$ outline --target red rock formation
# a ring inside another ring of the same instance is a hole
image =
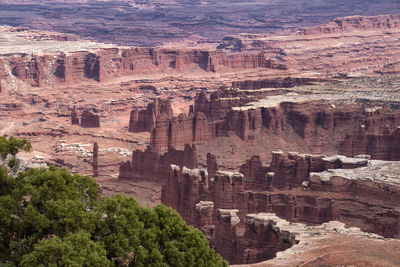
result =
[[[72,125],[78,125],[80,124],[78,115],[76,111],[76,110],[75,106],[71,111],[71,121]]]
[[[297,78],[287,77],[285,78],[270,79],[258,80],[254,80],[236,81],[232,82],[232,87],[235,88],[250,90],[254,90],[264,88],[288,88],[303,85],[309,85],[320,80],[315,79],[307,78]]]
[[[249,97],[237,97],[239,91],[233,90],[223,90],[211,95],[209,100],[203,92],[196,96],[193,110],[195,114],[201,112],[208,117],[202,121],[203,129],[209,128],[209,136],[202,140],[207,141],[217,137],[228,136],[233,132],[244,141],[260,135],[270,138],[275,138],[289,144],[295,138],[302,142],[303,147],[309,147],[309,151],[316,153],[338,149],[340,153],[349,156],[354,156],[360,154],[368,154],[377,159],[388,160],[398,160],[400,151],[397,128],[400,124],[400,111],[377,108],[371,108],[367,105],[359,104],[352,105],[348,104],[339,104],[339,106],[330,101],[312,101],[296,103],[290,102],[282,102],[276,106],[260,107],[242,107],[245,103],[251,101]],[[156,145],[156,150],[162,151],[169,145],[180,147],[186,142],[190,142],[192,129],[190,122],[181,127],[183,137],[177,138],[170,142],[169,121],[162,121],[164,130],[156,129],[157,135],[152,135],[151,143]],[[182,117],[180,121],[186,120]]]
[[[202,143],[220,136],[228,136],[231,131],[244,140],[253,139],[255,135],[261,134],[269,136],[276,136],[280,138],[286,138],[293,133],[306,144],[313,147],[314,152],[321,152],[333,144],[339,145],[347,133],[353,129],[355,125],[366,123],[379,124],[380,117],[369,118],[362,105],[342,105],[338,107],[327,104],[323,105],[316,101],[305,102],[301,103],[283,102],[275,107],[254,107],[234,108],[234,106],[240,106],[243,101],[238,99],[237,104],[228,103],[229,98],[218,98],[222,101],[213,100],[206,102],[203,94],[199,94],[196,99],[194,109],[196,116],[191,113],[187,116],[183,114],[170,120],[164,116],[159,116],[156,120],[156,125],[151,134],[151,146],[156,151],[166,151],[169,145],[180,149],[186,143]],[[396,126],[399,115],[395,112],[386,111],[384,115],[388,118],[397,118],[387,122],[390,128]],[[210,117],[205,117],[201,110],[208,112]],[[342,152],[347,155],[350,153]],[[366,120],[371,122],[364,122]]]
[[[244,188],[245,182],[243,174],[235,172],[223,171],[218,171],[214,177],[211,181],[209,185],[210,198],[214,203],[216,207],[226,209],[240,209],[244,208],[245,203]]]
[[[201,197],[205,197],[205,192],[207,191],[206,186],[208,182],[208,175],[206,170],[194,169],[189,169],[185,167],[180,168],[179,166],[173,165],[169,165],[169,176],[162,190],[162,198],[163,202],[179,211],[182,217],[188,222],[193,225],[199,225],[198,219],[199,215],[197,211],[193,208],[199,201]],[[201,225],[206,226],[210,224],[206,223]]]
[[[81,119],[80,120],[81,124],[79,124],[83,127],[88,128],[93,128],[100,127],[100,117],[87,110],[84,110],[81,115]]]
[[[161,70],[175,69],[181,71],[187,70],[189,66],[198,66],[206,71],[217,72],[223,72],[238,68],[274,68],[285,69],[286,66],[274,62],[261,53],[248,53],[244,52],[231,55],[227,55],[222,51],[179,50],[154,48],[136,48],[124,49],[110,48],[108,49],[101,49],[97,54],[95,59],[91,60],[89,65],[96,75],[94,77],[101,81],[115,77],[136,74],[150,73],[155,73]]]
[[[278,251],[282,251],[298,243],[294,234],[279,228],[276,224],[276,218],[267,213],[253,214],[246,214],[244,222],[244,231],[240,234],[238,233],[240,220],[237,214],[240,211],[236,209],[218,209],[217,214],[217,219],[215,229],[215,245],[216,251],[229,261],[230,264],[249,264],[263,261],[275,257]]]
[[[210,177],[214,177],[216,173],[218,170],[218,166],[216,156],[210,153],[207,153],[206,157],[207,165],[207,170]]]
[[[211,127],[203,113],[200,112],[196,114],[190,113],[188,117],[184,114],[180,114],[179,116],[170,119],[165,115],[163,114],[157,117],[155,126],[151,132],[150,143],[151,147],[154,151],[161,152],[166,151],[170,146],[178,149],[184,147],[185,144],[198,144],[212,139]]]
[[[237,253],[236,249],[237,227],[240,221],[239,217],[236,214],[240,211],[236,209],[218,209],[216,214],[217,219],[215,227],[215,248],[217,252],[231,263]]]
[[[237,106],[242,106],[246,104],[251,101],[254,101],[254,93],[253,91],[250,98],[247,93],[232,89],[227,88],[227,89],[222,88],[217,91],[211,94],[208,99],[207,95],[203,92],[196,94],[193,108],[195,113],[200,112],[204,113],[208,119],[213,120],[224,119],[227,115],[231,108]],[[264,96],[269,93],[266,93],[261,95]]]
[[[198,227],[203,233],[210,242],[210,243],[212,247],[214,246],[213,241],[215,237],[215,224],[214,226],[212,217],[213,213],[214,203],[210,201],[201,201],[195,205],[196,209],[196,227]]]
[[[92,165],[93,169],[93,177],[97,177],[99,176],[98,169],[98,157],[99,147],[97,143],[98,142],[94,142],[93,149],[93,161]]]
[[[198,166],[195,146],[185,145],[184,150],[177,150],[171,147],[165,154],[161,155],[148,148],[145,151],[137,150],[132,153],[132,162],[126,162],[120,165],[120,171],[119,178],[124,179],[158,181],[166,181],[170,173],[170,165],[175,164],[182,168],[185,166],[189,168],[194,168]]]
[[[245,174],[219,171],[209,179],[197,169],[180,168],[174,165],[170,166],[170,175],[162,191],[162,202],[178,210],[187,222],[199,227],[206,226],[216,231],[213,239],[210,234],[210,240],[218,252],[232,263],[251,263],[274,257],[277,252],[295,244],[294,236],[281,232],[275,228],[273,223],[250,216],[245,220],[248,213],[271,212],[292,222],[302,222],[310,224],[319,224],[333,220],[339,220],[350,226],[360,227],[364,231],[372,232],[389,237],[400,237],[399,212],[395,209],[400,203],[395,195],[400,191],[400,187],[396,185],[384,184],[383,180],[369,180],[342,178],[334,173],[327,179],[324,171],[331,168],[356,169],[367,165],[368,159],[361,157],[352,159],[341,156],[326,157],[319,155],[304,155],[292,152],[287,155],[275,152],[270,166],[261,164],[259,157],[254,157],[241,166],[241,171]],[[208,216],[200,217],[195,204],[206,200],[212,202],[219,211],[213,215],[212,224]],[[244,234],[239,234],[244,224],[238,224],[240,220],[246,222]],[[285,191],[275,189],[278,188],[291,188]]]
[[[328,34],[335,33],[348,32],[354,30],[362,30],[385,29],[391,29],[400,27],[400,15],[380,15],[376,16],[351,16],[339,18],[333,20],[325,25],[302,29],[300,33],[305,35],[314,34]]]
[[[209,51],[182,49],[140,48],[100,48],[93,52],[85,51],[70,52],[67,54],[62,53],[43,55],[34,55],[18,54],[10,58],[6,55],[7,58],[6,63],[14,76],[28,83],[32,86],[39,86],[50,85],[54,83],[68,83],[72,84],[81,82],[83,80],[95,80],[100,82],[115,78],[140,74],[149,74],[162,73],[170,71],[189,72],[193,69],[199,68],[209,72],[217,72],[219,73],[230,72],[236,69],[259,68],[286,69],[285,65],[270,59],[262,52],[244,52],[229,54],[219,50]],[[9,75],[6,70],[0,69],[0,77],[6,77]]]
[[[151,131],[155,126],[156,117],[160,115],[165,115],[166,118],[173,118],[173,112],[170,101],[167,99],[162,99],[156,98],[153,102],[149,104],[145,110],[140,110],[134,109],[131,111],[129,125],[129,131],[132,132]]]
[[[41,86],[44,78],[45,80],[45,74],[44,69],[48,68],[52,61],[51,56],[28,56],[24,55],[20,57],[14,57],[9,61],[9,65],[13,75],[29,83],[33,86]]]
[[[247,214],[245,221],[245,230],[243,236],[237,236],[235,242],[233,249],[235,253],[231,254],[230,264],[247,264],[259,262],[276,257],[277,252],[285,250],[298,243],[297,242],[295,234],[279,228],[276,224],[277,223],[274,218],[270,218],[270,214],[265,214],[262,213],[258,214]]]
[[[400,160],[400,129],[398,128],[400,124],[400,112],[396,111],[388,113],[381,109],[372,108],[372,109],[365,109],[365,117],[360,121],[356,130],[352,133],[346,136],[340,148],[340,153],[344,155],[351,156],[362,154],[366,154],[371,155],[373,159],[390,160]]]

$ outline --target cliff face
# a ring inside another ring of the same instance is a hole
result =
[[[262,53],[243,52],[241,53],[227,54],[222,51],[183,50],[173,49],[149,48],[100,48],[96,51],[90,52],[74,52],[44,55],[38,55],[16,54],[11,57],[3,54],[1,63],[11,70],[10,74],[6,69],[0,75],[6,77],[11,74],[20,79],[28,83],[32,86],[41,86],[50,85],[53,83],[66,83],[73,84],[81,82],[83,80],[95,80],[100,82],[119,77],[143,74],[152,74],[179,71],[180,72],[190,72],[194,69],[199,68],[204,71],[222,73],[231,71],[235,69],[261,68],[282,69],[286,69],[286,66],[275,62],[269,59]]]
[[[131,111],[129,125],[129,132],[137,132],[146,131],[150,132],[155,126],[156,117],[163,114],[167,118],[173,118],[173,112],[170,101],[167,99],[162,99],[156,98],[153,102],[148,104],[147,108],[143,110],[139,110],[135,108]]]
[[[167,176],[169,175],[169,165],[174,164],[182,168],[186,166],[190,168],[195,168],[198,164],[194,146],[185,145],[184,150],[177,150],[171,147],[166,153],[161,155],[153,151],[148,147],[145,151],[137,150],[133,152],[131,162],[126,162],[120,165],[119,179],[143,180],[152,181],[165,181]]]
[[[397,161],[400,160],[400,128],[399,130],[400,117],[399,112],[396,112],[387,114],[381,109],[371,108],[373,109],[366,109],[367,116],[361,121],[358,127],[350,134],[346,135],[345,139],[340,148],[341,154],[347,155],[366,154],[371,155],[373,159],[389,160],[393,160]]]
[[[320,26],[312,27],[300,30],[300,33],[305,35],[314,34],[330,34],[335,33],[348,32],[354,30],[363,30],[386,29],[392,29],[400,27],[400,15],[380,15],[371,17],[365,16],[353,16],[338,18],[333,20],[327,24]]]
[[[169,147],[182,148],[187,144],[197,144],[213,139],[212,130],[212,125],[209,124],[204,114],[200,112],[196,114],[190,113],[189,115],[181,114],[177,117],[169,118],[167,116],[163,115],[158,116],[156,120],[155,126],[151,132],[150,145],[153,150],[157,152],[162,152],[167,151]]]
[[[85,110],[81,113],[81,117],[80,122],[81,127],[90,128],[95,128],[100,127],[100,117],[97,115],[87,110]]]
[[[99,57],[95,54],[87,52],[74,52],[69,54],[45,55],[28,55],[24,54],[18,55],[13,55],[11,58],[3,56],[3,63],[7,68],[11,69],[11,74],[33,86],[45,86],[50,85],[51,82],[66,83],[70,83],[72,84],[81,82],[82,80],[93,79],[98,81],[100,80],[99,71]],[[2,76],[6,77],[10,74],[5,70]]]
[[[58,84],[76,84],[86,80],[105,81],[115,78],[147,74],[176,74],[180,73],[203,74],[210,71],[220,74],[255,68],[273,70],[267,75],[278,76],[299,73],[319,73],[320,77],[346,76],[351,73],[398,73],[398,42],[399,15],[383,15],[385,16],[365,17],[358,16],[339,18],[325,25],[303,29],[298,33],[293,33],[281,36],[273,35],[243,35],[225,38],[219,47],[215,49],[194,48],[190,49],[181,48],[141,47],[131,48],[100,44],[90,44],[73,40],[67,37],[35,34],[25,30],[19,34],[24,35],[21,42],[20,36],[10,35],[10,29],[5,30],[11,37],[22,43],[21,47],[12,47],[2,50],[0,58],[0,79],[5,81],[7,77],[16,77],[33,86],[46,86],[53,87]],[[246,79],[242,82],[233,83],[234,87],[251,89],[280,85],[269,80],[252,81]],[[284,87],[305,82],[308,78],[290,80],[284,79],[281,84]],[[47,41],[37,44],[24,46],[29,37],[31,41]],[[58,43],[46,42],[50,39],[59,41]],[[338,37],[333,34],[347,32]]]
[[[98,142],[94,142],[93,147],[93,160],[92,164],[93,170],[93,177],[97,177],[99,176],[98,167],[98,161],[99,147],[97,143]]]
[[[327,157],[318,155],[305,155],[292,152],[288,155],[276,152],[270,164],[264,166],[256,156],[241,166],[241,173],[218,171],[211,178],[204,169],[190,169],[171,165],[168,179],[162,189],[162,202],[178,210],[187,222],[200,228],[209,229],[215,228],[215,235],[209,235],[210,241],[222,255],[232,263],[248,263],[260,261],[274,256],[277,251],[291,246],[294,242],[287,235],[285,241],[270,228],[268,224],[259,225],[245,215],[250,213],[271,212],[291,222],[301,222],[309,224],[319,224],[333,220],[338,220],[352,227],[358,227],[365,231],[389,237],[400,238],[400,213],[396,210],[400,203],[395,196],[400,190],[398,180],[389,181],[385,178],[370,179],[371,174],[379,176],[377,169],[391,168],[381,161],[370,161],[364,157],[348,158],[344,156]],[[202,201],[212,202],[215,209],[210,221],[210,207],[199,222],[198,204]],[[244,234],[237,235],[243,227],[245,228]],[[252,223],[242,225],[247,220]],[[338,172],[330,173],[332,169]]]
[[[327,150],[337,149],[342,154],[349,156],[360,154],[370,154],[373,159],[394,160],[398,158],[399,147],[397,126],[400,125],[400,111],[378,108],[370,108],[364,104],[341,104],[337,107],[334,102],[326,101],[281,102],[274,105],[246,107],[246,104],[268,95],[273,95],[278,92],[262,91],[242,97],[240,91],[229,90],[223,92],[215,93],[208,99],[203,92],[196,96],[193,111],[189,116],[182,114],[176,117],[158,116],[151,134],[151,146],[154,151],[165,152],[170,146],[180,149],[186,144],[199,144],[215,139],[213,138],[228,136],[233,133],[243,140],[252,140],[257,136],[279,139],[290,144],[290,139],[294,136],[302,141],[304,147],[308,147],[313,153],[321,153]]]
[[[264,88],[288,88],[303,85],[308,85],[312,83],[313,82],[317,82],[318,80],[319,79],[303,78],[299,78],[285,77],[287,78],[270,79],[258,80],[254,80],[236,81],[232,82],[232,87],[241,89],[254,90]]]
[[[226,214],[226,210],[219,209],[217,228],[226,231],[218,231],[217,239],[225,242],[218,244],[217,251],[229,259],[229,263],[246,264],[259,262],[276,257],[276,252],[285,250],[297,244],[296,234],[280,228],[276,225],[279,218],[273,218],[273,214],[259,213],[261,214],[247,214],[243,223],[244,225],[244,230],[243,234],[238,234],[238,228],[235,224],[231,222],[234,217],[232,214],[232,210],[228,210],[230,214]]]

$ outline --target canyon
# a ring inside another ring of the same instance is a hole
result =
[[[303,20],[288,21],[280,29],[264,30],[267,19],[252,31],[233,31],[230,36],[216,32],[208,42],[187,38],[191,43],[176,44],[173,39],[181,38],[180,34],[156,47],[131,47],[132,41],[99,34],[89,40],[80,27],[73,34],[51,32],[56,26],[39,30],[25,28],[23,19],[12,26],[0,26],[0,134],[27,138],[33,145],[33,153],[21,153],[21,158],[28,163],[64,167],[73,172],[93,176],[100,185],[102,197],[119,193],[134,196],[141,205],[153,206],[162,203],[177,210],[186,222],[202,230],[213,248],[232,264],[247,266],[315,266],[319,264],[378,265],[397,266],[400,261],[397,251],[400,246],[400,184],[400,55],[400,15],[378,15],[390,5],[369,3],[363,11],[367,16],[355,15],[324,21],[335,14],[332,8],[312,19],[306,13]],[[39,15],[39,7],[49,1],[15,3],[0,1],[7,9],[28,6],[36,9],[19,11]],[[164,3],[149,1],[141,4],[130,4],[135,8],[147,8],[154,2],[162,12]],[[84,1],[75,4],[91,8],[91,4]],[[170,1],[181,7],[188,7],[181,1]],[[56,6],[65,7],[63,1],[54,1]],[[56,16],[60,10],[55,9],[48,16]],[[129,6],[129,2],[121,1],[116,5]],[[165,39],[147,40],[145,45]],[[107,38],[114,38],[116,44],[109,44]],[[139,35],[136,42],[144,45]],[[255,0],[246,8],[254,8]],[[211,28],[202,33],[207,37]],[[110,5],[106,0],[102,7]]]

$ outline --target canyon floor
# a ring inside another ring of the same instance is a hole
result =
[[[399,226],[395,221],[399,218],[400,206],[397,194],[400,176],[397,166],[400,155],[398,137],[400,97],[400,15],[356,16],[328,20],[341,14],[354,15],[353,9],[363,3],[360,15],[372,15],[397,12],[400,7],[393,3],[380,5],[365,1],[353,1],[345,5],[320,1],[311,14],[300,11],[313,3],[297,2],[283,13],[282,5],[286,6],[291,1],[251,1],[245,6],[247,15],[238,23],[232,22],[240,13],[235,1],[207,1],[196,3],[200,13],[194,17],[192,7],[182,1],[134,3],[122,1],[115,4],[105,1],[100,9],[89,2],[79,0],[75,5],[58,1],[50,8],[47,1],[0,1],[1,13],[7,14],[0,21],[19,27],[0,26],[0,134],[26,138],[33,144],[33,152],[20,154],[26,167],[45,164],[63,167],[75,173],[93,175],[93,144],[98,143],[97,171],[103,197],[120,193],[135,197],[140,204],[152,207],[162,202],[178,209],[187,222],[198,221],[203,232],[215,227],[217,233],[208,237],[213,245],[237,264],[255,263],[251,266],[319,266],[324,265],[399,266]],[[189,156],[176,156],[187,144],[188,139],[195,149],[192,171],[188,171],[177,163],[175,173],[164,172],[161,160],[172,154],[172,160],[185,162]],[[281,248],[265,258],[257,247],[258,241],[251,242],[251,235],[261,230]],[[81,8],[103,21],[115,21],[100,29],[89,19],[66,24],[67,15],[79,15]],[[145,110],[143,118],[154,123],[149,131],[130,131],[134,110]],[[221,236],[232,236],[232,247],[245,247],[240,257],[220,246]],[[169,100],[174,117],[165,118],[163,112],[154,107],[155,99]],[[214,201],[216,209],[199,214],[195,213],[198,201]],[[154,153],[155,162],[147,162],[144,155],[140,167],[133,156],[137,150]],[[211,177],[209,152],[215,159],[214,175],[227,179],[219,192],[218,179]],[[85,126],[83,115],[78,124],[72,123],[73,111],[82,116],[86,110],[93,115]],[[213,13],[205,15],[205,2],[211,2],[217,7]],[[198,173],[207,168],[211,178],[204,184]],[[128,163],[128,171],[137,170],[141,172],[123,177],[123,163]],[[137,21],[146,21],[140,29],[130,23],[135,14]],[[161,45],[153,48],[132,48],[127,45]],[[217,215],[220,209],[229,209],[229,216]],[[226,17],[220,17],[227,4],[231,7]],[[338,157],[329,158],[337,154],[346,154],[350,160]],[[205,117],[203,124],[198,124],[200,111]],[[100,123],[100,127],[91,127],[92,119]],[[222,40],[228,28],[232,30],[230,36]],[[187,205],[173,193],[179,193],[179,197],[188,200]],[[154,39],[143,37],[152,31]],[[184,188],[187,179],[195,183]],[[293,13],[303,13],[300,17],[291,18]],[[200,101],[202,94],[209,98]],[[112,5],[109,13],[103,11]],[[176,42],[185,36],[185,42]],[[197,36],[191,35],[201,29]]]

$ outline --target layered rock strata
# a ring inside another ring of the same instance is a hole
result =
[[[96,44],[80,41],[66,41],[65,43],[56,47],[66,46],[65,52],[46,46],[51,44],[44,43],[44,54],[33,49],[32,46],[20,47],[20,50],[12,53],[0,53],[0,68],[2,80],[7,80],[7,77],[15,77],[34,87],[50,86],[54,84],[77,84],[83,81],[88,81],[92,80],[102,82],[120,77],[147,74],[153,74],[168,72],[172,74],[175,72],[188,73],[195,69],[201,70],[202,72],[221,73],[231,72],[237,69],[253,69],[257,68],[286,70],[287,66],[274,60],[270,60],[262,51],[256,52],[244,52],[229,54],[220,50],[184,49],[142,48],[110,47],[103,44]],[[12,34],[6,31],[2,34]],[[19,38],[17,35],[10,38]]]
[[[198,166],[198,164],[195,150],[195,146],[185,145],[184,150],[177,150],[171,147],[165,154],[158,154],[148,147],[145,151],[137,150],[132,153],[132,160],[121,164],[119,172],[119,178],[122,179],[141,180],[152,181],[165,181],[166,175],[169,175],[169,165],[174,164],[181,168],[185,166],[189,168],[194,168]]]
[[[162,152],[167,151],[170,146],[181,150],[185,144],[201,144],[219,137],[226,137],[233,133],[244,141],[252,140],[258,136],[273,138],[279,142],[290,143],[293,137],[302,142],[303,146],[314,153],[321,153],[335,149],[344,155],[351,156],[359,154],[370,154],[374,159],[395,160],[399,158],[398,126],[400,125],[400,113],[398,109],[375,107],[361,103],[346,103],[346,96],[318,95],[309,96],[305,95],[287,94],[286,99],[282,96],[274,95],[275,91],[261,90],[259,95],[256,90],[243,98],[244,91],[232,90],[225,90],[212,94],[209,99],[204,93],[197,94],[193,108],[188,116],[184,114],[171,118],[161,115],[156,118],[155,126],[151,133],[150,144],[154,151]],[[271,152],[272,148],[266,148],[267,152]]]
[[[157,117],[154,128],[151,130],[150,145],[153,150],[157,152],[162,152],[167,151],[170,146],[178,149],[182,148],[186,144],[199,144],[213,139],[211,126],[203,113],[199,112],[200,113],[189,113],[189,115],[181,114],[177,117],[169,118],[163,114]]]
[[[81,114],[80,122],[80,126],[82,127],[89,128],[96,128],[100,127],[100,119],[99,115],[97,115],[88,110],[84,110]]]
[[[92,165],[93,169],[93,177],[97,177],[99,176],[98,165],[98,161],[99,147],[97,143],[98,142],[94,142],[93,147],[93,161]]]
[[[390,162],[369,160],[365,157],[349,158],[342,156],[328,157],[305,155],[293,153],[287,156],[278,152],[269,166],[264,166],[252,159],[252,164],[246,163],[241,170],[247,170],[246,174],[221,171],[216,172],[214,178],[203,175],[199,169],[193,169],[170,167],[170,175],[162,191],[162,202],[177,209],[188,223],[194,224],[196,220],[195,211],[195,204],[203,200],[212,201],[217,209],[239,209],[237,214],[243,222],[247,213],[274,212],[279,216],[290,221],[312,224],[319,224],[333,220],[338,220],[350,226],[359,227],[364,231],[376,233],[388,237],[400,237],[398,220],[400,215],[398,208],[400,204],[396,196],[400,189],[396,173],[398,162]],[[286,160],[287,164],[275,164]],[[216,226],[216,238],[220,234]],[[218,248],[218,240],[215,243]]]
[[[139,132],[146,131],[150,132],[155,126],[156,116],[162,115],[166,118],[173,118],[173,112],[170,101],[171,100],[165,99],[156,98],[153,102],[148,104],[147,108],[142,110],[135,108],[130,112],[129,131],[132,132]]]

